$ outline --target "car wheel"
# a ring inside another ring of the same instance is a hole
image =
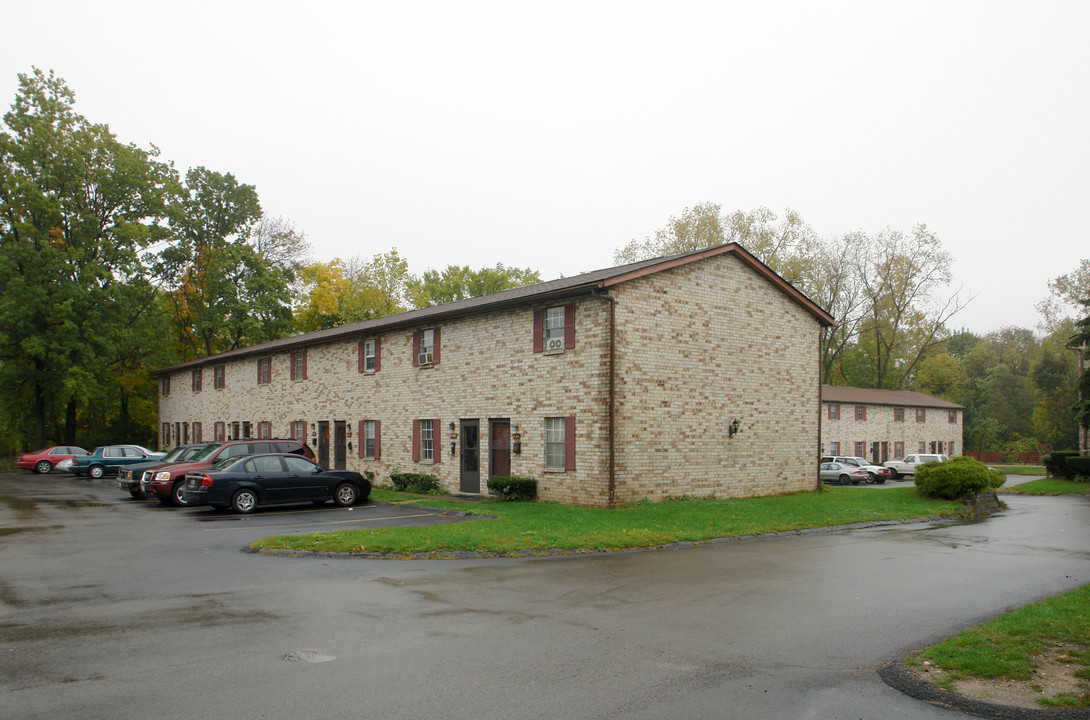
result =
[[[95,479],[99,479],[103,477],[105,473],[104,467],[100,465],[93,465],[89,468],[88,473],[90,477]]]
[[[132,498],[137,499],[147,499],[139,490],[129,490],[130,494]]]
[[[171,501],[173,505],[180,507],[189,505],[184,496],[185,482],[182,480],[175,482],[172,487],[171,496]]]
[[[851,483],[851,481],[848,475],[844,474],[839,477],[839,481],[841,485],[847,485]]]
[[[236,512],[242,514],[247,514],[252,512],[256,507],[258,503],[258,498],[253,490],[244,489],[236,492],[231,501],[231,508]]]
[[[872,476],[875,484],[883,484],[886,482],[886,478],[883,476]]]
[[[53,468],[52,464],[46,460],[42,460],[37,463],[35,467],[35,472],[42,474],[48,474]]]
[[[344,507],[353,505],[357,498],[357,491],[354,485],[350,483],[342,483],[335,488],[334,497],[334,501],[337,506]]]
[[[900,472],[894,471],[893,474],[893,478],[896,480],[902,480],[904,476]]]

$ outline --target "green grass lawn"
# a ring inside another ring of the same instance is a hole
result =
[[[359,530],[269,537],[251,544],[255,548],[274,548],[331,552],[361,552],[399,554],[471,551],[497,555],[530,553],[557,549],[570,551],[613,550],[654,547],[682,541],[693,541],[866,522],[963,513],[966,508],[960,502],[920,499],[911,487],[877,491],[860,488],[829,488],[825,491],[759,498],[720,500],[688,499],[604,509],[584,508],[552,503],[459,502],[435,496],[415,496],[376,489],[372,499],[384,502],[411,500],[416,504],[496,517],[492,519],[424,527]]]
[[[1008,475],[1047,475],[1046,471],[1044,467],[1039,465],[1014,465],[988,464],[988,465]]]
[[[1090,584],[1072,591],[1016,610],[936,644],[910,659],[907,664],[914,665],[926,660],[950,672],[942,684],[950,689],[956,680],[968,677],[1032,681],[1039,656],[1051,656],[1080,667],[1073,674],[1090,680]],[[1048,706],[1090,707],[1090,695],[1062,694],[1054,698],[1043,698],[1040,702]]]
[[[1054,479],[1047,478],[1028,482],[1008,488],[1003,488],[1003,492],[1008,492],[1032,495],[1084,494],[1090,493],[1090,482],[1074,482],[1061,479]]]

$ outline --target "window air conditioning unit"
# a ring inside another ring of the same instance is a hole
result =
[[[564,347],[564,340],[561,338],[552,338],[547,340],[546,347],[546,351],[563,351]]]
[[[432,354],[429,352],[421,352],[418,356],[418,361],[419,365],[423,365],[432,364]]]

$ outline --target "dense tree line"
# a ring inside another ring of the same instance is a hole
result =
[[[965,447],[975,450],[1024,451],[1041,442],[1059,449],[1075,449],[1080,412],[1084,426],[1090,418],[1090,372],[1079,377],[1075,347],[1090,344],[1090,260],[1049,283],[1049,296],[1039,304],[1042,333],[1012,326],[980,337],[966,330],[951,330],[951,323],[967,301],[951,290],[952,260],[936,235],[921,224],[908,232],[890,229],[877,233],[854,232],[820,238],[797,213],[788,210],[782,218],[766,208],[724,214],[719,205],[705,202],[686,209],[651,236],[633,240],[614,254],[621,263],[737,242],[835,316],[837,324],[825,332],[822,345],[824,383],[859,387],[918,391],[965,405]]]

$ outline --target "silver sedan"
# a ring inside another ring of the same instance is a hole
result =
[[[850,484],[855,485],[868,480],[869,474],[865,468],[834,462],[827,462],[820,465],[819,472],[820,480],[824,483],[846,485]]]

